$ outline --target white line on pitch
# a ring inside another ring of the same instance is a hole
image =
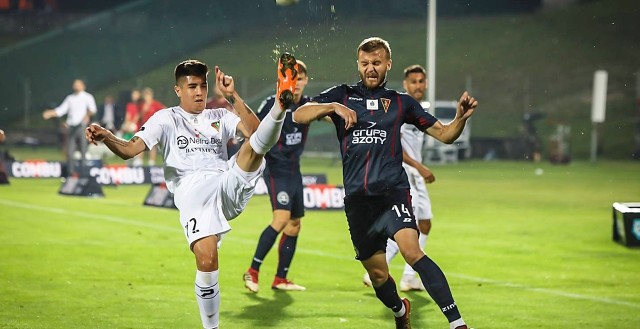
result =
[[[120,217],[88,213],[84,212],[67,210],[62,208],[46,207],[19,202],[6,200],[0,200],[0,204],[13,207],[74,216],[111,222],[120,224],[124,224],[141,227],[170,232],[178,232],[182,230],[176,227],[172,227],[148,223]],[[603,298],[551,289],[543,288],[484,278],[455,273],[447,272],[449,276],[470,281],[485,283],[500,286],[525,290],[575,299],[587,300],[602,303],[626,306],[636,308],[640,308],[640,303],[629,302],[608,298]],[[298,248],[295,251],[304,254],[336,259],[336,260],[353,261],[354,258],[326,253],[321,251]],[[226,235],[223,240],[245,244],[254,244],[257,242],[253,240]]]

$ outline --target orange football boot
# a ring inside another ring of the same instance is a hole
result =
[[[294,100],[294,93],[297,81],[298,69],[298,65],[293,55],[287,52],[285,52],[279,57],[277,75],[278,73],[276,96],[282,110],[289,109]]]

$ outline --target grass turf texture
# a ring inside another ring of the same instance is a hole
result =
[[[557,328],[565,327],[634,328],[639,320],[640,298],[640,250],[628,249],[611,241],[611,203],[615,201],[640,201],[640,173],[635,163],[601,162],[597,164],[575,163],[569,166],[523,163],[469,163],[433,168],[438,181],[429,187],[436,217],[426,249],[446,273],[464,317],[475,328]],[[58,196],[59,180],[12,180],[10,186],[0,186],[0,328],[198,328],[200,323],[193,291],[194,263],[177,220],[177,211],[140,206],[149,186],[104,187],[106,198],[94,199]],[[362,267],[354,259],[343,212],[307,212],[290,278],[309,289],[301,293],[275,293],[269,289],[278,257],[273,248],[261,269],[261,293],[248,294],[240,279],[250,262],[259,234],[270,221],[270,207],[266,196],[255,196],[241,216],[232,222],[233,231],[225,237],[221,251],[222,328],[393,328],[392,314],[377,301],[372,290],[361,286]],[[408,293],[413,303],[413,328],[446,328],[446,320],[426,293]],[[327,161],[304,159],[304,172],[327,172],[331,183],[340,183],[340,167],[329,167]],[[399,281],[402,266],[399,256],[392,265],[392,272]],[[537,167],[544,169],[544,175],[533,174]]]

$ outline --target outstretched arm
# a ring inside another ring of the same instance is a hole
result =
[[[233,107],[235,111],[234,113],[239,116],[241,121],[237,127],[245,138],[250,137],[256,130],[260,123],[260,120],[239,95],[235,89],[233,77],[226,75],[216,66],[215,68],[216,78],[216,84],[220,91]]]
[[[474,111],[478,104],[474,97],[470,96],[466,91],[462,95],[457,106],[456,116],[454,120],[447,124],[443,124],[439,121],[427,129],[426,133],[438,140],[451,145],[461,134],[465,126],[467,120],[473,115]]]
[[[348,129],[354,126],[357,121],[357,117],[356,112],[339,103],[330,103],[322,104],[313,102],[309,102],[296,110],[293,114],[293,120],[298,123],[303,124],[308,124],[315,120],[329,115],[335,113],[345,120],[345,129]]]
[[[403,149],[403,162],[415,168],[427,183],[432,183],[436,180],[434,175],[429,168],[424,165],[411,157]]]
[[[97,124],[94,123],[87,127],[85,134],[87,140],[95,145],[100,141],[104,143],[114,154],[125,160],[132,158],[147,149],[146,145],[142,139],[136,136],[135,136],[129,141],[116,137],[113,133]]]

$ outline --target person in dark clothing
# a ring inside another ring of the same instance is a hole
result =
[[[267,254],[273,246],[279,233],[282,232],[278,250],[279,259],[276,275],[272,284],[272,290],[303,291],[305,287],[298,285],[287,279],[287,275],[296,249],[298,235],[301,227],[300,223],[304,213],[304,209],[302,175],[300,171],[300,158],[306,142],[309,125],[297,123],[292,120],[293,114],[301,106],[308,102],[310,98],[302,94],[308,82],[307,67],[302,61],[296,60],[299,66],[293,104],[286,111],[285,119],[278,142],[265,156],[266,166],[263,176],[267,187],[273,211],[272,223],[265,228],[261,234],[250,267],[244,275],[245,287],[252,292],[258,292],[258,279],[260,267]],[[275,96],[271,96],[262,103],[258,111],[258,116],[262,121],[276,100]]]
[[[294,113],[294,121],[303,124],[328,115],[335,125],[340,146],[343,164],[343,178],[346,191],[345,210],[352,242],[358,259],[369,273],[377,298],[394,312],[396,328],[410,328],[410,302],[405,298],[401,299],[398,295],[395,282],[390,276],[385,254],[387,238],[395,240],[405,261],[418,273],[427,291],[447,318],[451,329],[468,329],[454,300],[445,276],[437,264],[424,254],[418,243],[418,232],[412,208],[408,179],[402,164],[401,126],[405,123],[411,124],[440,141],[451,144],[460,136],[469,117],[473,114],[478,102],[464,91],[458,104],[456,118],[448,124],[443,124],[424,110],[418,102],[407,94],[385,88],[386,74],[391,68],[392,63],[390,46],[385,40],[376,37],[365,39],[357,49],[357,60],[361,81],[354,85],[338,85],[320,94]]]

